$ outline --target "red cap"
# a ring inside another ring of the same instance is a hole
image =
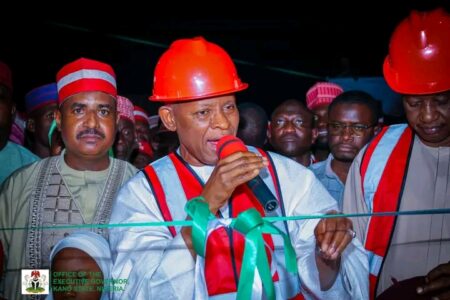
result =
[[[326,82],[318,82],[312,86],[307,92],[306,97],[306,101],[308,109],[312,110],[321,105],[325,105],[330,104],[339,94],[343,93],[343,89],[338,85],[334,83]]]
[[[138,147],[139,152],[144,154],[150,157],[153,157],[153,150],[150,145],[147,141],[139,141],[138,143],[139,149]]]
[[[8,65],[0,61],[0,84],[2,84],[4,85],[12,91],[13,87],[12,82],[12,78],[11,71]]]
[[[219,159],[222,159],[231,155],[237,152],[244,152],[248,151],[248,150],[244,143],[240,139],[236,137],[231,135],[227,135],[227,136],[222,137],[218,142],[216,146],[216,151],[219,157]]]
[[[77,60],[65,65],[57,74],[56,78],[58,90],[58,101],[60,105],[67,98],[73,95],[81,92],[100,91],[111,95],[117,97],[116,78],[114,71],[110,65],[94,60],[83,58]]]
[[[135,105],[134,108],[134,115],[135,121],[140,121],[144,122],[148,124],[149,122],[148,118],[149,118],[148,114],[147,114],[146,110],[140,107]]]
[[[134,108],[133,104],[128,98],[118,95],[117,96],[117,108],[120,118],[124,118],[130,120],[134,125],[135,121],[134,112]]]

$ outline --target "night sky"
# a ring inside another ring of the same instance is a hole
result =
[[[125,95],[156,114],[156,109],[146,98],[151,95],[153,71],[158,58],[173,40],[201,35],[223,47],[234,59],[242,80],[250,84],[250,88],[238,96],[239,101],[250,101],[262,104],[269,113],[279,102],[289,98],[304,99],[306,91],[315,81],[338,76],[382,76],[381,66],[388,49],[389,37],[395,27],[413,8],[426,9],[443,6],[449,11],[448,1],[408,1],[385,4],[374,1],[351,6],[337,1],[328,4],[316,2],[305,7],[301,2],[301,10],[286,5],[275,7],[258,7],[264,14],[246,13],[235,4],[217,2],[215,6],[229,4],[225,9],[235,12],[230,14],[220,9],[208,14],[182,15],[185,7],[177,7],[177,15],[171,14],[169,9],[149,11],[135,5],[124,5],[113,9],[118,12],[112,16],[91,8],[75,6],[69,13],[20,16],[12,22],[1,21],[4,37],[0,47],[0,58],[11,66],[15,88],[14,95],[21,108],[25,93],[34,87],[54,81],[56,73],[63,65],[80,57],[85,57],[100,60],[111,64],[117,73],[119,94]]]

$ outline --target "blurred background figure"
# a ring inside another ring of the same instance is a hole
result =
[[[170,131],[166,128],[162,121],[160,121],[156,134],[153,138],[154,150],[154,160],[163,157],[171,152],[176,151],[179,145],[179,141],[178,136],[176,132]]]
[[[343,89],[339,85],[329,82],[317,82],[306,92],[306,102],[308,109],[314,113],[315,117],[315,126],[318,131],[318,136],[314,145],[314,154],[316,161],[321,161],[326,159],[329,153],[328,142],[328,132],[327,128],[328,116],[328,107],[335,97],[342,93]]]
[[[268,131],[268,139],[275,152],[288,157],[307,167],[314,161],[311,151],[311,147],[317,137],[317,130],[314,126],[314,118],[312,112],[307,109],[303,103],[296,99],[288,99],[277,107],[272,114]]]
[[[153,161],[155,156],[152,148],[149,142],[145,141],[139,141],[138,143],[138,147],[135,152],[135,155],[133,159],[133,164],[136,168],[141,169],[145,168],[147,165]]]
[[[238,130],[237,135],[246,145],[254,146],[259,148],[263,148],[267,142],[267,138],[268,118],[267,114],[264,109],[260,106],[254,103],[249,102],[245,102],[238,105],[239,116],[240,118]]]
[[[25,113],[16,110],[16,111],[12,125],[10,134],[9,139],[10,141],[19,145],[26,146],[26,137],[25,139],[26,133],[25,135],[26,127],[26,120],[27,118]]]
[[[50,83],[36,88],[30,91],[25,97],[25,104],[27,115],[27,123],[26,123],[28,142],[30,150],[42,159],[50,156],[49,129],[54,119],[55,111],[57,108],[57,102],[58,96],[56,83]]]
[[[378,127],[378,131],[382,129],[385,125],[386,124],[385,119],[383,108],[383,105],[381,100],[375,99],[377,106],[377,110],[378,114],[377,119]]]
[[[326,160],[316,163],[311,166],[312,171],[338,203],[339,209],[342,211],[344,187],[350,167],[354,159],[359,152],[372,138],[378,131],[378,110],[377,103],[368,93],[361,91],[346,91],[335,98],[328,108],[328,142],[331,152]]]
[[[50,152],[50,156],[56,156],[60,154],[64,148],[64,144],[63,140],[61,136],[61,132],[56,128],[56,122],[55,125],[55,129],[49,131],[49,136]]]
[[[117,127],[117,133],[116,138],[114,144],[114,153],[116,158],[126,161],[130,161],[132,153],[137,147],[135,127],[134,107],[132,102],[128,98],[121,96],[117,96],[117,107],[119,115],[119,121]]]
[[[8,141],[10,134],[13,121],[15,116],[16,108],[12,95],[13,89],[11,72],[8,66],[4,63],[0,61],[0,167],[0,185],[12,173],[19,168],[40,159],[27,149],[15,143]]]
[[[148,142],[150,141],[150,135],[151,135],[150,131],[149,116],[146,110],[141,107],[137,106],[134,106],[134,110],[135,128],[137,141],[141,141],[144,140]]]
[[[160,142],[155,141],[155,137],[159,129],[160,120],[159,115],[153,115],[149,116],[148,120],[150,132],[149,137],[150,144],[154,152],[158,147],[158,143]]]

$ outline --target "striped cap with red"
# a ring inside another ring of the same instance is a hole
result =
[[[135,121],[140,121],[144,122],[148,124],[149,122],[148,117],[149,119],[149,116],[145,109],[144,109],[140,107],[135,105],[134,108],[134,113]]]
[[[120,118],[124,118],[130,120],[133,124],[135,123],[134,110],[134,106],[132,102],[127,98],[123,96],[117,95],[117,108]]]
[[[312,110],[322,105],[329,105],[339,94],[343,93],[343,89],[338,85],[334,83],[328,82],[318,82],[312,86],[307,92],[306,97],[306,101],[308,109]]]
[[[56,77],[58,92],[58,101],[60,105],[67,98],[81,92],[85,92],[102,91],[115,97],[117,96],[116,79],[115,73],[110,65],[94,60],[84,58],[80,58],[66,65],[58,72]]]

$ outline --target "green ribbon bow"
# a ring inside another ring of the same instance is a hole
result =
[[[271,273],[265,248],[265,244],[262,233],[281,235],[284,241],[285,259],[287,271],[296,274],[298,273],[295,252],[287,235],[275,226],[269,222],[264,220],[256,209],[252,208],[239,214],[237,218],[232,221],[230,227],[245,235],[245,246],[240,274],[237,296],[237,299],[251,299],[253,285],[255,274],[255,270],[257,269],[263,284],[267,299],[275,299],[275,291]],[[192,240],[194,248],[198,255],[204,257],[206,248],[208,222],[216,217],[210,211],[208,206],[203,197],[197,197],[187,202],[185,209],[188,214],[193,220],[192,233]]]
[[[288,272],[298,274],[295,252],[287,235],[271,223],[264,220],[256,209],[252,208],[239,214],[237,218],[231,223],[231,227],[245,235],[245,247],[240,275],[238,290],[237,299],[251,299],[253,282],[255,275],[255,270],[257,269],[263,284],[267,299],[275,299],[275,290],[265,248],[265,244],[262,233],[271,234],[280,234],[284,241],[285,258],[285,262]]]

